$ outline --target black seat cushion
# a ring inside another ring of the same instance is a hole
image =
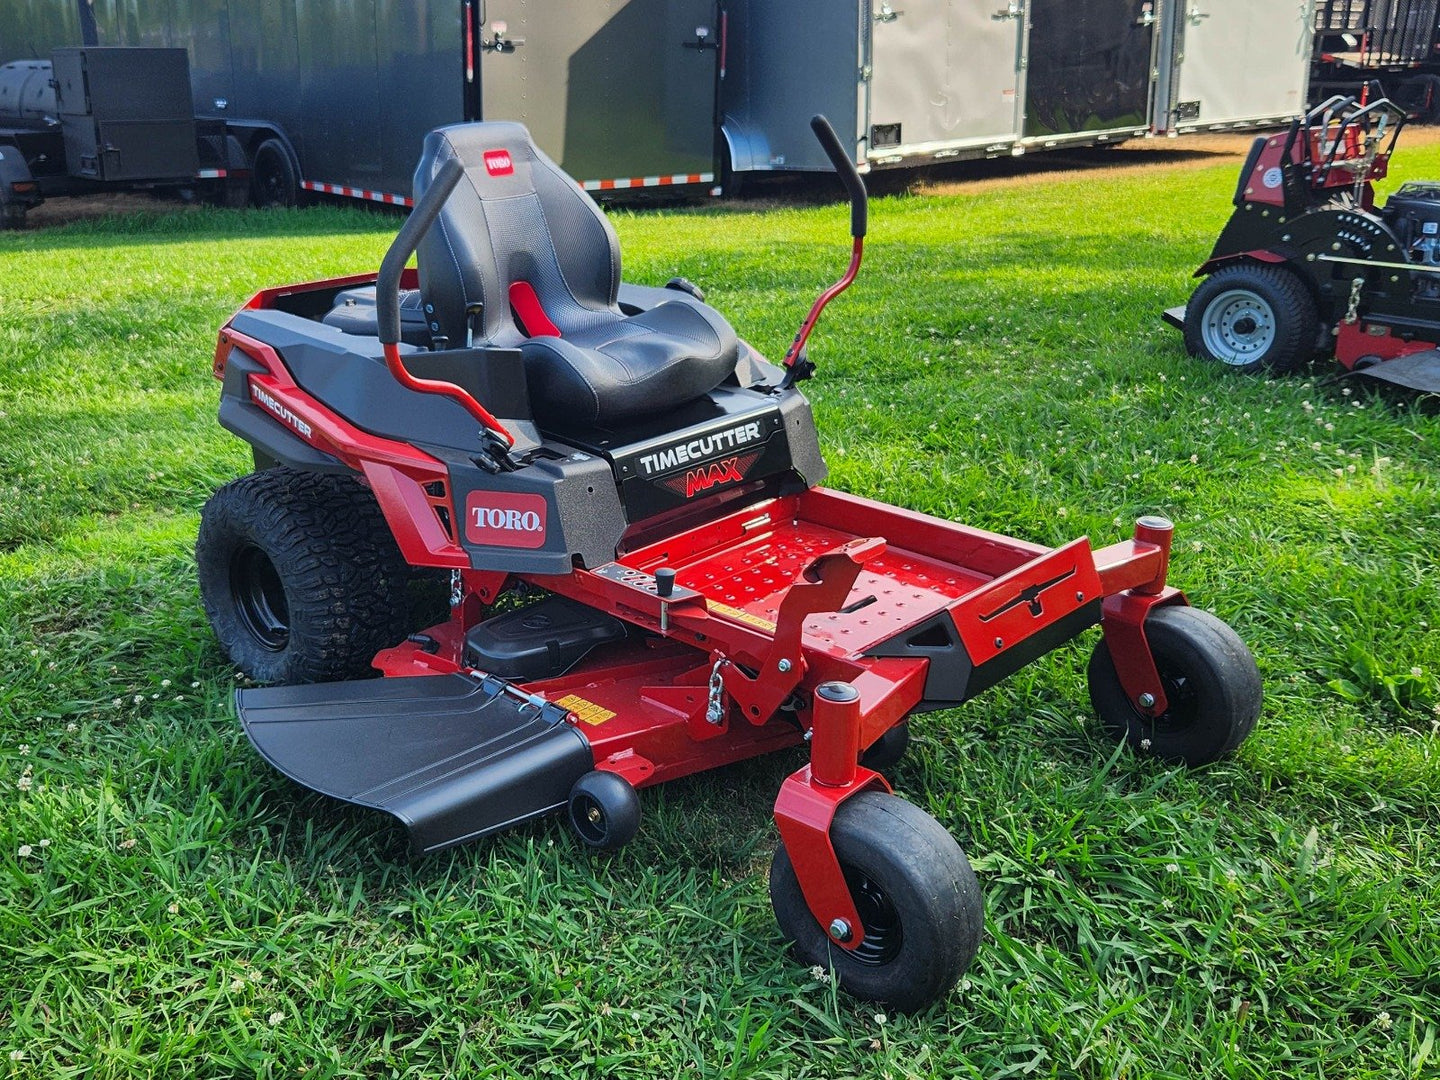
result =
[[[665,303],[635,316],[598,323],[565,337],[535,337],[522,343],[521,350],[537,418],[554,426],[572,424],[610,426],[654,413],[690,401],[714,389],[735,366],[738,343],[733,329],[711,309],[678,301]]]
[[[479,321],[483,344],[521,348],[536,418],[552,428],[613,424],[657,415],[710,392],[734,371],[738,355],[737,337],[719,313],[694,301],[667,303],[627,317],[616,304],[621,274],[619,243],[604,214],[580,186],[537,148],[522,124],[491,122],[448,126],[429,133],[415,178],[415,197],[421,197],[438,169],[448,160],[459,159],[466,173],[418,248],[420,281],[426,303],[432,307],[431,331],[463,341],[467,306],[484,305]],[[511,306],[512,285],[533,296],[558,336],[537,336]]]

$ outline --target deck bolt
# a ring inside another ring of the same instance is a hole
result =
[[[847,942],[851,939],[852,935],[850,924],[845,919],[837,918],[831,921],[829,928],[829,934],[832,939],[842,943]]]
[[[996,637],[994,640],[994,647],[998,649],[1003,648],[1004,643],[1002,637]]]
[[[1077,601],[1082,602],[1085,600],[1085,595],[1083,591],[1077,591],[1075,595]]]
[[[788,673],[792,667],[791,660],[783,658],[778,661],[777,668],[782,673]]]
[[[1155,699],[1153,695],[1147,692],[1139,695],[1137,699],[1138,705],[1143,709],[1151,709],[1155,704]]]

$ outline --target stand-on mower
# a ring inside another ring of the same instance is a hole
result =
[[[1295,121],[1285,134],[1257,137],[1241,171],[1232,216],[1197,276],[1206,278],[1185,307],[1165,311],[1166,321],[1183,330],[1187,352],[1243,372],[1296,370],[1318,354],[1331,351],[1347,370],[1416,391],[1440,392],[1440,182],[1404,183],[1381,208],[1375,205],[1374,182],[1384,177],[1407,114],[1386,98],[1368,104],[1336,96]]]
[[[1165,584],[1173,526],[1161,517],[1141,518],[1131,539],[1094,551],[1084,538],[1052,550],[816,486],[826,473],[808,403],[796,385],[815,371],[804,346],[822,310],[858,273],[868,212],[864,184],[832,130],[818,117],[813,126],[851,194],[853,253],[848,271],[815,302],[780,366],[760,358],[683,278],[661,288],[622,284],[618,241],[600,209],[514,123],[463,124],[430,133],[416,175],[417,203],[376,274],[262,290],[221,329],[213,370],[223,383],[220,423],[253,446],[256,470],[216,492],[204,512],[196,552],[204,604],[222,647],[261,687],[237,692],[237,714],[260,755],[303,786],[398,817],[418,852],[433,852],[562,808],[584,844],[610,850],[632,838],[640,820],[639,788],[784,748],[807,747],[810,761],[784,781],[773,810],[782,841],[769,878],[775,915],[806,963],[830,966],[851,993],[915,1010],[943,996],[970,963],[982,936],[981,894],[961,848],[936,820],[893,794],[881,773],[903,753],[911,714],[956,706],[1098,622],[1105,631],[1088,667],[1092,699],[1106,727],[1140,753],[1198,765],[1233,750],[1256,723],[1262,692],[1254,660],[1234,632]],[[415,575],[450,572],[449,619],[427,628],[408,621]]]

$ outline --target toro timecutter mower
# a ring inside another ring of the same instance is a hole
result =
[[[935,819],[893,795],[881,773],[904,749],[911,714],[958,705],[1097,622],[1104,627],[1089,667],[1091,696],[1107,728],[1142,753],[1199,764],[1237,747],[1256,722],[1262,692],[1254,660],[1234,632],[1165,584],[1173,526],[1163,518],[1141,518],[1131,539],[1094,551],[1084,538],[1053,550],[829,490],[810,407],[796,385],[814,372],[804,346],[825,304],[853,281],[860,264],[867,209],[864,185],[831,128],[818,117],[813,126],[853,197],[850,269],[814,303],[781,366],[759,357],[687,281],[660,288],[623,284],[617,239],[599,208],[513,123],[462,124],[430,133],[416,175],[417,203],[376,274],[262,290],[220,330],[214,372],[223,382],[220,423],[253,446],[256,470],[218,490],[205,507],[196,551],[204,604],[221,643],[239,667],[266,686],[237,692],[237,713],[259,754],[303,786],[398,817],[418,852],[436,851],[562,809],[584,844],[615,849],[637,831],[640,788],[780,749],[807,747],[809,762],[784,781],[773,809],[781,837],[769,880],[776,917],[806,963],[832,966],[850,992],[914,1010],[945,994],[971,961],[982,935],[980,892],[960,846]],[[450,617],[430,627],[409,624],[407,590],[423,567],[450,575]]]
[[[1235,211],[1197,277],[1205,277],[1186,307],[1167,310],[1165,320],[1182,329],[1188,352],[1244,372],[1294,370],[1330,350],[1347,370],[1419,392],[1440,391],[1440,182],[1404,183],[1381,208],[1376,206],[1373,182],[1384,178],[1407,113],[1383,97],[1369,104],[1336,96],[1295,121],[1287,133],[1257,138],[1243,167],[1234,199]]]

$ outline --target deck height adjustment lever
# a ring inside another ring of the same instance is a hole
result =
[[[668,633],[669,625],[669,611],[670,599],[673,595],[676,577],[676,571],[668,567],[661,567],[656,570],[654,575],[656,594],[660,601],[660,629],[662,633]]]

